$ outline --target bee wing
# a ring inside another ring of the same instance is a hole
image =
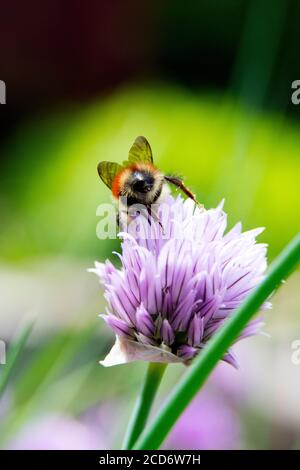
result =
[[[98,173],[101,179],[109,188],[110,189],[112,188],[112,184],[117,173],[122,170],[123,167],[117,163],[113,162],[111,162],[103,161],[99,163],[97,167]]]
[[[136,163],[140,162],[153,163],[153,159],[152,152],[150,145],[146,138],[142,136],[138,136],[135,140],[129,152],[128,161],[124,162],[125,166],[129,164]]]

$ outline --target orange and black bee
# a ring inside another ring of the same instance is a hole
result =
[[[170,183],[181,189],[184,193],[196,203],[198,203],[191,191],[185,186],[182,180],[176,176],[171,176],[163,174],[159,169],[154,166],[153,161],[152,151],[149,143],[145,137],[139,135],[135,140],[129,152],[128,161],[123,162],[123,165],[113,162],[102,161],[98,165],[98,173],[103,182],[107,185],[112,192],[113,197],[117,201],[126,201],[127,208],[137,204],[145,206],[150,214],[152,205],[160,202],[167,193],[168,189],[165,183]]]

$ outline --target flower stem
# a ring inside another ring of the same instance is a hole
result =
[[[148,367],[145,379],[134,409],[127,429],[123,445],[123,449],[131,449],[144,428],[151,410],[152,404],[167,365],[163,363],[150,363]]]
[[[247,324],[251,318],[263,303],[298,264],[300,260],[300,233],[282,252],[276,260],[272,264],[265,278],[259,286],[250,294],[242,305],[237,310],[231,318],[226,321],[224,325],[211,340],[201,354],[196,358],[194,362],[151,424],[142,434],[134,446],[135,449],[140,449],[147,450],[158,449],[161,444],[181,414],[196,394],[218,362]]]

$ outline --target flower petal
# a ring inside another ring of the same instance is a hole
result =
[[[137,342],[125,340],[127,339],[117,337],[116,342],[109,353],[104,360],[99,363],[106,367],[136,361],[156,362],[165,363],[178,363],[183,362],[180,358],[168,351],[160,348],[149,345],[144,345]]]

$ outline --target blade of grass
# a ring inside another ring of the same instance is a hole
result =
[[[127,429],[123,445],[123,449],[131,449],[144,428],[151,410],[154,399],[165,370],[167,365],[162,363],[150,363],[148,367],[145,379],[130,420]]]
[[[55,377],[56,370],[64,365],[64,360],[69,351],[70,345],[73,345],[73,342],[77,343],[77,337],[63,331],[56,335],[40,349],[38,354],[33,355],[32,359],[22,374],[18,381],[16,389],[14,393],[15,408],[19,409],[26,405],[31,401],[36,399],[36,396],[43,387],[48,385],[52,378]]]
[[[25,327],[17,339],[13,343],[9,350],[7,363],[3,367],[3,371],[0,377],[0,399],[5,391],[11,376],[14,371],[16,365],[19,357],[21,356],[33,327],[33,323],[32,323]]]
[[[37,401],[37,395],[41,393],[43,389],[48,387],[50,383],[56,379],[65,367],[79,355],[89,340],[94,331],[93,326],[89,325],[81,331],[71,330],[62,331],[53,336],[50,341],[39,350],[39,354],[34,355],[32,360],[18,381],[17,387],[15,391],[15,408],[18,409],[33,401]]]
[[[134,447],[136,449],[150,450],[158,449],[177,420],[187,406],[199,390],[213,369],[262,304],[272,293],[281,282],[284,279],[294,270],[300,260],[300,234],[298,234],[282,252],[272,264],[265,278],[259,286],[249,295],[244,303],[239,307],[235,313],[216,334],[208,344],[206,349],[198,356],[183,378],[173,392],[154,420],[141,435]]]
[[[48,388],[76,357],[82,350],[93,332],[93,329],[90,325],[82,331],[64,331],[54,336],[46,346],[32,360],[21,374],[14,388],[14,406],[10,411],[6,417],[0,424],[0,445],[4,444],[34,412],[41,408],[44,394]],[[57,400],[59,403],[59,396]]]

